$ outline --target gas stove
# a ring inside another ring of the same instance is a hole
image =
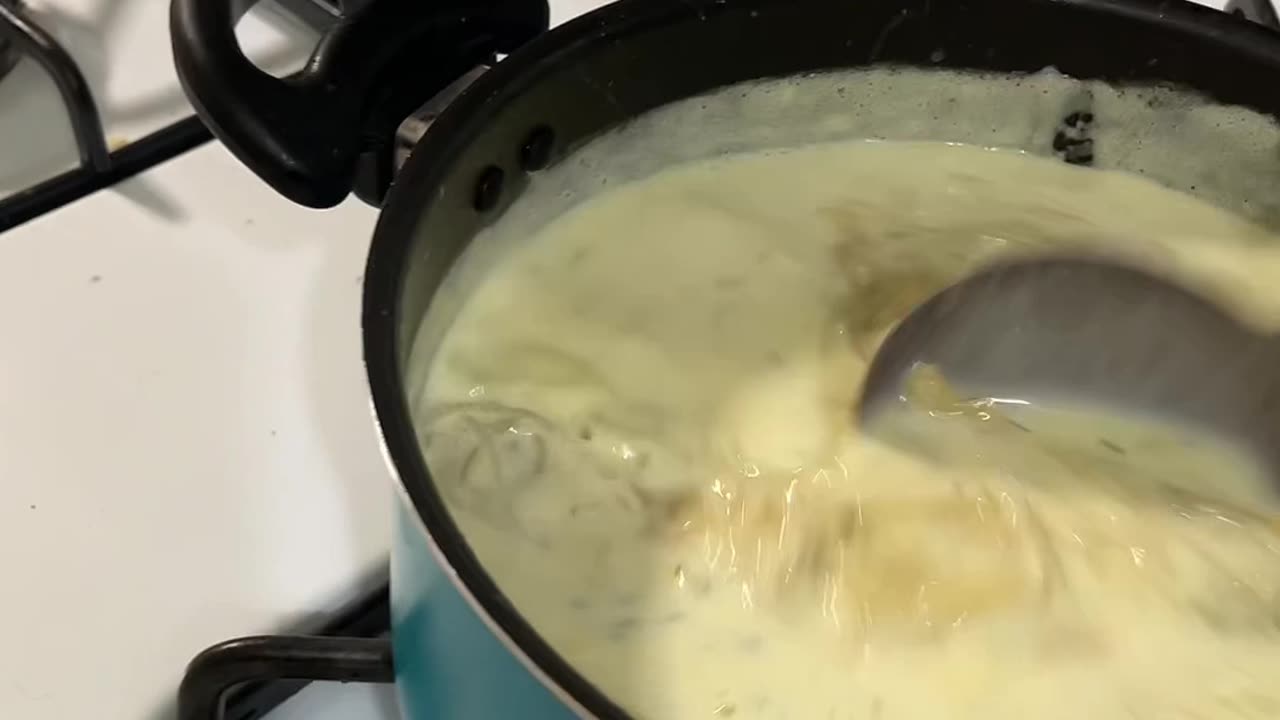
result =
[[[172,718],[175,692],[188,661],[204,648],[229,637],[280,632],[373,638],[388,631],[385,555],[389,542],[392,487],[369,415],[358,333],[361,272],[377,212],[354,199],[321,214],[280,199],[209,137],[179,89],[168,46],[167,2],[151,0],[0,0],[0,288],[0,324],[7,332],[0,362],[0,561],[7,572],[0,716],[16,718]],[[392,720],[398,717],[390,686],[276,684],[241,688],[227,699],[226,718]],[[300,67],[322,30],[372,0],[273,0],[256,5],[237,29],[242,45],[259,66],[279,75]],[[1268,0],[1233,0],[1226,9],[1275,26],[1277,14]],[[554,23],[601,5],[606,0],[552,0]]]

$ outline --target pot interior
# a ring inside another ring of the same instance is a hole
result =
[[[574,621],[590,625],[597,636],[633,633],[637,616],[617,610],[644,601],[644,584],[617,588],[612,611],[568,591],[530,597],[529,586],[502,576],[514,564],[545,562],[549,585],[558,577],[541,548],[567,542],[589,545],[641,527],[585,525],[559,537],[554,508],[512,509],[526,486],[547,482],[542,473],[576,471],[581,465],[548,462],[550,438],[599,448],[605,456],[644,453],[643,435],[659,420],[639,412],[602,427],[566,426],[520,404],[523,383],[583,392],[576,381],[595,372],[581,352],[556,355],[555,328],[546,328],[549,346],[534,352],[517,342],[539,337],[543,298],[529,298],[527,321],[507,316],[512,342],[475,342],[475,362],[507,380],[495,397],[481,370],[455,372],[480,324],[464,322],[473,300],[539,233],[600,198],[678,166],[719,159],[869,140],[886,143],[947,143],[1025,153],[1087,172],[1126,172],[1198,199],[1226,219],[1204,225],[1266,243],[1280,224],[1278,96],[1266,90],[1280,80],[1280,41],[1260,30],[1181,5],[1023,2],[954,2],[903,8],[900,3],[757,2],[731,3],[643,1],[618,4],[549,35],[500,65],[433,128],[395,188],[380,235],[403,234],[394,341],[408,413],[422,447],[392,448],[410,496],[482,605],[507,633],[524,633],[523,614],[541,636],[529,652],[596,715],[617,711],[577,681],[598,682],[625,711],[644,716],[676,705],[637,705],[640,689],[619,687],[619,656],[584,651]],[[637,262],[656,304],[681,291],[673,278]],[[1098,230],[1090,240],[1107,246],[1122,229],[1065,221],[1062,237]],[[766,717],[733,697],[705,712]],[[909,268],[939,261],[907,252],[898,262]],[[1257,308],[1260,317],[1280,319],[1280,299]],[[523,512],[537,514],[545,524],[532,531]],[[643,692],[679,694],[678,688],[650,687]],[[683,567],[662,569],[683,583]],[[708,643],[752,640],[709,636]],[[468,387],[440,385],[466,376]],[[562,663],[576,661],[577,678]],[[634,222],[649,221],[640,207]]]
[[[654,142],[651,169],[666,163],[773,142],[859,136],[1007,143],[1033,151],[1049,151],[1057,125],[1090,102],[1091,89],[1113,94],[1133,114],[1127,130],[1103,122],[1093,132],[1128,132],[1101,162],[1137,170],[1163,147],[1186,161],[1169,173],[1186,173],[1207,150],[1230,153],[1220,165],[1232,169],[1208,187],[1176,177],[1159,179],[1198,192],[1262,202],[1266,194],[1246,187],[1256,173],[1270,170],[1269,158],[1241,132],[1180,122],[1180,113],[1212,104],[1187,98],[1186,88],[1217,103],[1253,108],[1263,116],[1280,115],[1280,100],[1267,80],[1280,74],[1280,54],[1271,31],[1190,3],[1140,0],[1126,3],[981,0],[833,3],[820,0],[728,2],[713,0],[622,0],[547,34],[498,67],[439,122],[401,174],[399,192],[388,201],[396,233],[413,232],[414,239],[408,264],[397,341],[401,366],[446,270],[476,234],[525,193],[530,176],[522,170],[521,153],[539,131],[550,130],[549,160],[559,165],[601,134],[628,124],[651,110],[741,82],[885,65],[1021,74],[1052,70],[1075,79],[1104,81],[1110,85],[1057,83],[1037,99],[1031,86],[985,87],[964,98],[964,87],[918,87],[942,92],[940,99],[894,95],[891,88],[864,87],[880,108],[853,94],[803,100],[797,111],[826,106],[835,114],[867,116],[846,129],[813,127],[812,116],[778,107],[737,127],[720,117],[723,140],[704,132],[701,141],[672,148],[663,138]],[[477,213],[475,200],[481,178],[495,168],[505,177],[493,208]],[[1135,87],[1149,104],[1168,103],[1167,111],[1142,115],[1124,97]],[[1146,142],[1141,123],[1158,116],[1165,144]],[[730,107],[725,97],[720,108],[697,119],[716,121],[714,112],[757,111],[759,107]],[[1047,123],[1036,137],[1010,135],[1033,121]],[[420,185],[438,185],[442,196],[424,206]],[[1275,216],[1274,200],[1249,215]],[[770,129],[768,125],[799,121],[796,130]],[[642,173],[647,159],[634,159],[631,173]],[[548,206],[548,217],[571,205]],[[609,169],[624,180],[627,168]],[[702,124],[683,130],[697,135]],[[1124,153],[1142,153],[1130,162]]]

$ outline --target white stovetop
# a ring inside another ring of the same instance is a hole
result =
[[[171,718],[174,692],[186,662],[203,647],[229,637],[284,629],[357,593],[383,562],[390,518],[390,484],[376,442],[360,359],[359,297],[364,255],[376,212],[352,200],[329,212],[303,210],[274,195],[214,143],[0,236],[0,573],[0,717],[27,720]],[[167,33],[167,3],[163,0],[30,0],[85,67],[114,141],[134,139],[190,112],[173,75]],[[53,88],[29,61],[0,83],[0,196],[70,166],[76,157]],[[385,690],[319,688],[305,692],[272,718],[390,718],[394,713]],[[245,21],[240,32],[252,54],[274,69],[295,65],[308,45],[305,30],[268,11]],[[604,0],[552,0],[556,21],[601,4]]]
[[[391,487],[374,431],[360,357],[359,304],[364,257],[377,212],[353,200],[327,213],[302,209],[276,196],[214,143],[0,236],[0,638],[0,717],[27,720],[172,718],[174,693],[187,660],[209,644],[234,636],[284,630],[359,593],[384,564],[391,513]],[[160,0],[28,0],[84,66],[115,142],[133,139],[191,113],[174,77],[167,33],[167,3]],[[53,87],[32,62],[26,62],[0,83],[0,196],[72,166],[76,156]],[[263,12],[245,20],[239,34],[252,55],[274,69],[297,65],[312,38],[280,13]],[[368,691],[353,690],[326,702],[329,716],[354,720],[392,712]],[[558,20],[603,0],[566,0],[554,4]]]

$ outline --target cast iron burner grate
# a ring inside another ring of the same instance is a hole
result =
[[[43,68],[57,88],[69,117],[79,156],[78,167],[0,199],[0,232],[10,229],[98,190],[114,184],[212,139],[207,129],[193,116],[162,129],[113,153],[109,151],[97,105],[85,77],[67,50],[37,22],[21,0],[0,0],[0,82],[20,61],[33,60]]]
[[[212,140],[212,135],[195,115],[172,124],[113,152],[109,151],[99,110],[85,77],[70,54],[36,19],[23,0],[0,0],[0,82],[24,59],[34,60],[43,68],[58,89],[70,121],[79,155],[78,167],[0,199],[0,233],[68,204],[100,189],[104,189]],[[373,0],[275,0],[302,21],[322,30]],[[237,0],[240,14],[258,0]]]
[[[216,645],[201,654],[188,667],[179,692],[179,720],[260,720],[315,680],[366,683],[388,683],[394,678],[388,638],[391,624],[388,575],[383,573],[370,592],[340,610],[320,627],[303,628],[286,638],[278,637],[241,638]],[[229,681],[246,673],[259,677],[275,677],[276,681],[243,683],[223,692]],[[317,655],[327,658],[323,667],[317,664]]]

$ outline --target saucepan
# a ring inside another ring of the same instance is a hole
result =
[[[390,641],[276,637],[247,639],[214,647],[195,660],[179,697],[184,720],[218,717],[226,690],[270,671],[299,679],[393,682],[407,718],[623,718],[627,713],[563,659],[505,596],[467,542],[429,470],[406,398],[410,356],[429,308],[441,314],[440,288],[473,239],[522,197],[537,175],[568,161],[583,145],[660,107],[733,84],[881,64],[1004,73],[1014,87],[1019,77],[1051,68],[1069,77],[1126,86],[1176,85],[1216,100],[1280,117],[1280,33],[1209,8],[1167,0],[621,0],[548,32],[546,0],[373,0],[328,32],[301,73],[279,80],[251,65],[235,43],[233,0],[173,0],[171,18],[174,54],[183,86],[202,119],[239,160],[286,198],[316,209],[335,205],[352,193],[381,208],[364,278],[363,333],[365,362],[377,423],[399,487],[392,569],[393,632]],[[1121,167],[1134,153],[1096,146],[1088,133],[1113,121],[1084,93],[1051,100],[1055,120],[1016,140],[1023,148],[1085,166],[1104,160]],[[970,140],[946,137],[945,118],[915,117],[883,132],[935,140]],[[997,110],[967,105],[961,97],[939,113],[985,113],[994,119],[1022,111],[1016,102]],[[1187,146],[1189,166],[1229,161],[1226,149]],[[708,137],[706,154],[733,149]],[[747,115],[739,123],[777,122]]]

